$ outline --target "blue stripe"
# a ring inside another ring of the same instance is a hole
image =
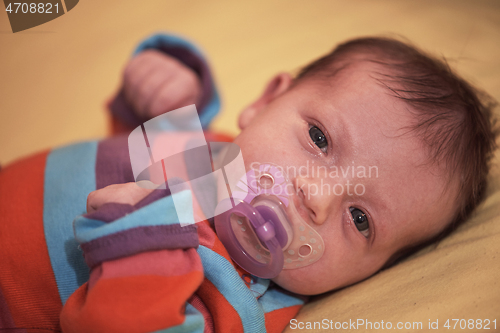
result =
[[[176,203],[186,203],[184,209],[180,209],[182,215],[183,221],[186,225],[194,223],[191,196],[191,192],[187,190],[174,194],[156,201],[148,205],[146,209],[139,209],[130,214],[123,217],[112,223],[105,223],[101,221],[86,218],[81,216],[75,219],[74,224],[76,239],[79,243],[84,243],[102,237],[133,228],[144,226],[152,226],[178,224],[179,220],[172,196],[176,196]]]
[[[72,222],[75,217],[86,212],[86,203],[87,195],[95,189],[95,167],[97,147],[97,142],[87,142],[54,150],[48,155],[45,173],[44,194],[44,211],[43,215],[44,231],[49,254],[62,303],[64,304],[69,296],[81,285],[88,280],[89,275],[88,270],[73,234]]]
[[[259,302],[264,310],[265,313],[280,309],[297,305],[303,305],[304,301],[300,298],[291,294],[284,293],[284,292],[278,289],[269,289],[263,296],[259,298]]]
[[[262,296],[268,289],[270,284],[270,280],[268,279],[260,278],[252,275],[251,277],[252,281],[250,285],[250,289],[256,299]]]
[[[192,52],[204,61],[205,57],[201,50],[192,43],[181,37],[169,34],[170,35],[160,34],[155,34],[147,38],[139,44],[134,52],[134,56],[147,49],[158,49],[162,46],[179,47],[184,48]],[[212,77],[210,77],[213,90],[213,95],[211,99],[204,109],[200,111],[200,121],[203,128],[206,129],[212,120],[219,111],[221,106],[220,96],[219,95]]]
[[[157,33],[147,38],[139,44],[134,52],[134,56],[147,49],[158,49],[162,46],[179,47],[187,49],[192,52],[196,54],[200,58],[204,59],[204,55],[202,53],[193,43],[189,42],[186,38],[178,36],[171,34],[167,34]]]
[[[203,315],[195,308],[191,304],[187,303],[186,304],[185,317],[185,321],[180,325],[170,328],[153,332],[156,333],[185,333],[189,332],[196,333],[203,333],[205,325]]]
[[[256,299],[240,277],[232,264],[223,257],[206,247],[200,245],[197,251],[201,258],[204,270],[205,277],[214,284],[218,290],[234,308],[238,314],[242,322],[244,332],[254,333],[257,332],[266,332],[264,313],[262,308]]]

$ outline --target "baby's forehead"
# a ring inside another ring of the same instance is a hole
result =
[[[312,97],[310,100],[311,103],[328,105],[332,103],[335,108],[341,108],[343,105],[348,110],[340,110],[346,112],[357,105],[364,107],[367,111],[371,111],[367,116],[376,117],[390,120],[388,124],[401,127],[409,125],[414,119],[412,111],[404,100],[395,96],[393,89],[397,84],[389,71],[384,66],[368,60],[360,60],[346,63],[332,71],[325,69],[324,71],[300,80],[296,86],[306,86],[298,93]],[[391,86],[386,82],[391,80]]]
[[[401,84],[393,75],[394,73],[387,67],[368,58],[361,58],[355,60],[345,61],[333,64],[313,74],[299,79],[294,86],[306,85],[310,85],[312,89],[320,93],[315,97],[321,99],[321,101],[327,103],[334,98],[341,99],[346,97],[355,96],[362,102],[362,97],[369,97],[373,102],[382,103],[399,104],[402,110],[408,106],[395,96],[394,89],[401,89]],[[310,91],[303,90],[302,93],[309,95]]]
[[[365,55],[361,55],[357,58],[331,64],[328,68],[318,72],[318,76],[317,79],[327,79],[331,85],[340,85],[348,83],[353,83],[368,82],[380,86],[382,81],[389,80],[397,84],[395,77],[396,73],[386,64],[384,64],[374,58],[368,57]]]

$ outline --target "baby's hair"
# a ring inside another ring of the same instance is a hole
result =
[[[405,101],[410,106],[409,111],[415,115],[416,123],[408,130],[416,131],[430,149],[432,160],[438,163],[444,162],[447,169],[450,180],[458,178],[460,183],[458,198],[459,209],[451,224],[452,228],[465,219],[479,203],[484,195],[491,158],[496,147],[495,141],[498,132],[492,112],[497,103],[485,93],[476,89],[452,71],[445,59],[439,60],[404,42],[392,38],[382,37],[368,37],[351,40],[339,45],[331,52],[308,65],[301,70],[296,79],[297,83],[307,78],[321,76],[330,79],[340,71],[359,61],[368,61],[379,64],[385,73],[377,73],[375,78],[377,82],[387,88],[390,94]]]

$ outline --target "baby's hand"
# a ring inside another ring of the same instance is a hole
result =
[[[147,189],[139,187],[135,182],[129,182],[131,183],[110,185],[104,188],[91,192],[87,198],[87,213],[93,212],[106,203],[118,203],[134,205],[140,201],[153,191],[152,189]]]
[[[155,50],[146,50],[134,57],[127,65],[124,71],[123,79],[124,81],[123,86],[125,97],[129,103],[133,106],[137,114],[144,118],[150,119],[171,110],[198,102],[202,93],[201,83],[196,73],[174,58]]]

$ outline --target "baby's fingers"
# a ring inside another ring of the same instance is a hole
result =
[[[155,55],[151,54],[152,51],[145,51],[139,55],[135,57],[129,62],[124,71],[123,76],[123,88],[125,95],[126,99],[135,107],[135,102],[140,92],[140,88],[142,84],[155,70],[157,66],[157,61]]]
[[[191,71],[179,72],[155,91],[155,95],[150,100],[150,102],[147,107],[147,117],[152,118],[171,110],[174,110],[181,107],[197,103],[201,95],[202,91],[201,85],[199,80],[195,73]]]
[[[158,93],[158,91],[162,90],[165,85],[167,85],[171,78],[175,73],[168,71],[161,71],[155,70],[150,73],[148,77],[146,77],[136,89],[135,95],[133,98],[132,102],[137,114],[145,118],[151,118],[150,113],[149,107],[155,97]]]
[[[131,60],[124,71],[124,80],[123,89],[125,97],[134,109],[136,113],[144,118],[149,119],[153,118],[168,111],[191,104],[195,104],[201,96],[202,89],[199,78],[195,72],[178,60],[155,50],[147,50],[142,52]]]
[[[91,192],[87,198],[87,213],[91,213],[99,209],[103,205],[107,203],[117,203],[134,205],[147,196],[153,190],[139,187],[137,184],[132,182],[132,183],[110,185],[104,188]]]

